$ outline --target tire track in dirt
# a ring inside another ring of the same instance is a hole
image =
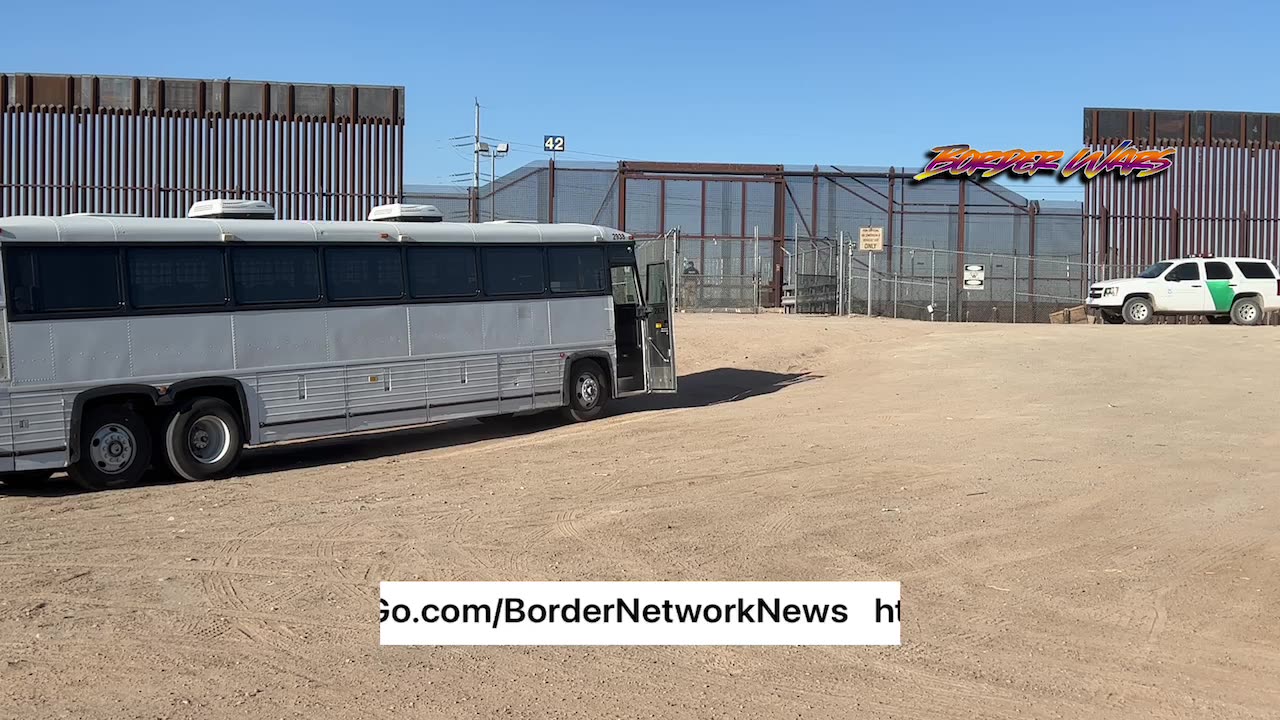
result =
[[[587,542],[577,522],[581,512],[577,507],[557,512],[553,525],[554,533],[565,539],[581,542]]]
[[[229,578],[229,574],[218,570],[238,570],[240,555],[247,544],[258,539],[271,530],[273,526],[267,526],[244,532],[223,543],[210,559],[213,565],[212,572],[203,573],[201,580],[202,587],[212,606],[216,608],[229,608],[235,610],[249,610],[249,605],[242,597],[235,581]]]
[[[61,603],[101,608],[111,610],[169,613],[185,616],[204,616],[211,612],[209,608],[193,606],[183,606],[138,602],[125,602],[58,593],[39,596],[18,596],[19,599],[35,603],[55,601]],[[295,625],[305,625],[340,630],[368,631],[368,625],[320,620],[313,614],[301,615],[250,610],[243,611],[224,608],[216,611],[230,619],[241,619],[284,622]]]

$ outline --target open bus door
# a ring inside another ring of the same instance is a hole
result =
[[[677,380],[675,364],[675,339],[672,324],[674,300],[674,289],[671,279],[671,264],[667,262],[657,262],[646,265],[645,300],[647,304],[644,331],[644,356],[647,392],[674,393],[677,389]]]

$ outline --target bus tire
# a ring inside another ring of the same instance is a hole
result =
[[[595,419],[603,413],[606,405],[608,388],[599,364],[593,360],[579,360],[571,366],[569,385],[569,403],[564,409],[564,414],[570,421],[583,422]]]
[[[163,442],[165,458],[170,469],[182,479],[190,481],[210,480],[228,475],[238,463],[243,449],[243,440],[239,421],[233,409],[225,401],[210,397],[200,397],[183,404],[170,417],[165,427]]]
[[[67,469],[72,480],[85,490],[95,491],[128,487],[136,484],[150,467],[152,456],[152,438],[143,416],[127,404],[98,405],[85,413],[80,424],[80,446],[79,460]]]

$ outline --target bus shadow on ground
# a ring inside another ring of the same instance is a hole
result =
[[[300,441],[246,450],[236,475],[242,477],[381,458],[448,447],[460,447],[489,440],[525,436],[563,426],[565,422],[556,411],[486,423],[467,420]],[[733,368],[719,368],[679,377],[679,393],[647,395],[614,400],[606,415],[615,416],[654,411],[707,407],[773,393],[795,384],[821,378],[808,373],[781,373]],[[0,482],[0,495],[36,497],[58,497],[79,493],[80,489],[62,474],[34,487],[9,487]],[[177,480],[166,473],[152,471],[141,484],[149,486],[176,484]]]
[[[247,452],[236,474],[245,476],[366,460],[450,447],[459,447],[490,440],[526,436],[564,426],[565,422],[558,411],[548,412],[487,423],[460,421],[374,432],[360,435],[347,435],[266,447]],[[611,403],[606,415],[615,416],[659,410],[688,409],[738,401],[779,391],[791,385],[820,377],[806,373],[779,373],[733,368],[720,368],[679,377],[679,392],[674,394],[649,395],[618,399]]]

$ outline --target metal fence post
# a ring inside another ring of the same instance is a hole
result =
[[[993,252],[989,254],[988,268],[987,272],[990,276],[988,288],[988,302],[992,305],[994,311],[994,287],[995,283],[994,260],[994,254]]]
[[[867,291],[867,297],[866,316],[871,318],[872,312],[872,263],[873,253],[868,250],[867,270],[868,274]]]
[[[853,248],[854,247],[851,239],[841,260],[842,265],[845,267],[846,285],[845,293],[846,301],[846,314],[851,316],[853,313],[852,294],[853,286],[852,270]]]
[[[759,247],[759,229],[757,224],[753,229],[754,241],[754,279],[753,283],[754,291],[753,310],[757,315],[760,311],[761,307],[760,296],[760,285],[761,273]]]
[[[936,249],[931,249],[931,259],[930,282],[931,293],[930,294],[930,320],[934,320],[934,311],[936,300],[936,282],[935,273]]]
[[[893,316],[896,320],[898,316],[899,282],[900,278],[898,274],[894,272],[893,306]]]
[[[791,282],[793,294],[795,294],[797,289],[796,287],[797,269],[796,263],[800,261],[799,252],[798,221],[793,223],[793,252],[791,272]]]
[[[1018,294],[1017,271],[1017,256],[1014,254],[1013,261],[1013,268],[1012,272],[1013,282],[1013,289],[1012,300],[1013,304],[1012,315],[1012,322],[1017,324],[1017,300]]]
[[[950,314],[951,294],[950,277],[946,277],[946,287],[947,291],[946,298],[946,308],[945,321],[950,323]]]
[[[843,263],[839,260],[843,257],[844,233],[842,229],[839,233],[835,256],[833,260],[836,266],[835,270],[837,289],[836,316],[843,314],[843,293],[844,289],[843,280]]]

